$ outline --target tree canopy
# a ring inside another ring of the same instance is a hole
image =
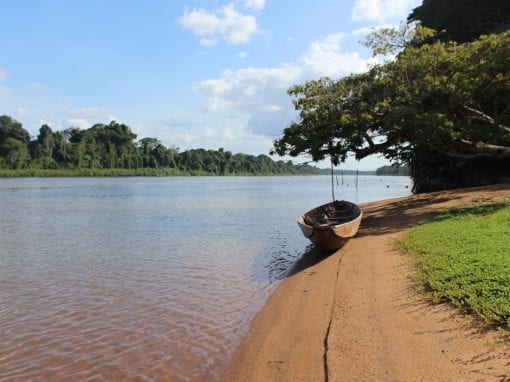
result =
[[[29,133],[24,129],[23,129],[21,124],[10,117],[4,115],[0,117],[0,167],[2,163],[12,168],[20,168],[28,158],[28,151],[27,144],[30,139]]]
[[[498,33],[502,32],[510,28],[510,2],[499,0],[424,0],[422,4],[414,9],[408,17],[408,21],[418,21],[421,25],[435,30],[439,32],[436,37],[444,41],[450,40],[462,43],[472,41],[485,34]]]
[[[150,174],[158,174],[156,170],[173,170],[172,174],[240,175],[320,174],[323,170],[310,166],[293,165],[290,161],[274,161],[267,155],[252,156],[240,153],[234,154],[221,148],[217,150],[194,149],[180,152],[177,147],[167,147],[156,138],[148,137],[135,141],[137,137],[127,125],[114,121],[107,124],[96,124],[87,129],[71,128],[61,131],[54,131],[46,124],[41,126],[37,137],[31,140],[29,134],[18,121],[4,115],[0,117],[0,169],[101,169],[155,169]],[[162,171],[166,175],[169,171]]]
[[[403,166],[396,164],[392,165],[388,165],[377,168],[375,172],[375,175],[382,176],[380,175],[402,176],[409,176],[410,174],[408,166],[404,165]]]
[[[448,179],[465,164],[478,160],[496,160],[491,166],[506,168],[504,162],[510,155],[510,31],[499,34],[486,36],[469,43],[440,42],[408,45],[393,61],[374,67],[365,73],[348,76],[336,81],[326,78],[294,86],[288,90],[300,118],[284,130],[282,137],[274,142],[274,151],[281,155],[309,154],[315,162],[330,156],[336,165],[352,153],[358,160],[372,154],[381,154],[393,161],[410,165],[415,182],[416,192],[458,185],[458,180]],[[390,37],[379,41],[392,41]],[[444,175],[440,167],[446,167]]]

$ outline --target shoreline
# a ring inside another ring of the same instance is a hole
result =
[[[113,168],[113,169],[98,168],[90,169],[85,168],[75,169],[22,169],[16,170],[0,168],[0,179],[42,178],[74,178],[78,177],[82,178],[105,177],[288,177],[302,176],[306,177],[325,176],[330,176],[329,174],[295,173],[286,173],[242,172],[235,173],[219,174],[202,170],[184,170],[172,168],[162,168],[158,169],[152,168],[126,169]],[[392,175],[388,174],[378,175],[373,171],[364,171],[360,172],[359,176],[395,177],[411,177],[408,175]],[[346,170],[345,176],[351,177],[356,176],[356,172],[352,170]]]
[[[438,381],[473,380],[504,380],[509,377],[508,362],[510,356],[509,333],[499,334],[447,304],[433,305],[415,291],[411,276],[413,268],[406,256],[392,248],[391,243],[406,230],[447,209],[468,205],[494,202],[510,198],[510,184],[422,194],[361,204],[365,215],[358,234],[340,250],[328,256],[317,250],[305,255],[288,277],[279,285],[253,320],[248,333],[235,353],[222,380],[226,381],[335,380],[434,380]]]

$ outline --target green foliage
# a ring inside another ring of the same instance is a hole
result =
[[[295,156],[304,153],[316,161],[331,157],[335,163],[343,161],[351,152],[359,159],[378,153],[393,161],[410,165],[417,192],[458,186],[449,175],[464,163],[480,159],[488,162],[469,167],[481,173],[487,165],[503,169],[496,177],[510,177],[510,66],[507,61],[510,56],[510,32],[487,36],[468,44],[442,43],[410,45],[400,53],[394,61],[373,68],[366,73],[353,75],[334,81],[326,78],[295,86],[289,89],[295,108],[299,113],[299,120],[285,129],[282,137],[274,142],[274,149],[277,154]],[[426,165],[425,155],[436,157],[439,163],[451,162],[452,166],[439,178],[435,178],[436,168]],[[467,184],[478,184],[470,180],[468,175]],[[431,178],[422,182],[424,177]]]
[[[31,141],[28,133],[20,123],[7,116],[0,116],[0,176],[159,176],[182,175],[261,175],[322,174],[322,170],[309,166],[295,166],[292,162],[274,161],[268,156],[264,155],[255,156],[242,154],[234,154],[221,148],[217,150],[198,149],[181,152],[176,147],[165,147],[158,139],[147,137],[135,142],[136,136],[128,126],[114,121],[107,125],[97,124],[88,129],[71,128],[60,132],[55,132],[47,125],[41,126],[38,137]]]
[[[5,115],[0,116],[0,158],[2,158],[0,164],[9,168],[16,169],[25,167],[29,161],[29,157],[27,144],[31,138],[25,129],[23,129],[21,124],[10,117]]]
[[[424,0],[422,4],[414,9],[407,19],[410,21],[418,21],[424,26],[439,31],[437,38],[443,40],[451,40],[459,42],[467,42],[472,41],[484,34],[497,33],[504,31],[510,27],[510,2],[498,0],[486,0],[482,1],[478,0]]]
[[[398,28],[390,27],[385,27],[377,29],[373,29],[361,43],[372,50],[373,56],[382,55],[396,55],[409,46],[414,45],[418,45],[430,40],[436,34],[435,30],[420,25],[416,26],[410,24],[402,23]]]
[[[23,129],[21,124],[10,117],[3,114],[0,118],[0,142],[9,137],[16,139],[21,142],[28,143],[30,139],[28,132],[24,129]]]
[[[11,137],[7,137],[0,146],[1,150],[4,154],[3,159],[8,168],[16,169],[25,167],[29,160],[29,156],[27,146],[26,144],[15,138]]]
[[[375,174],[376,175],[383,176],[387,175],[396,176],[408,176],[410,175],[410,171],[408,166],[406,165],[392,164],[394,165],[387,166],[383,166],[381,167],[376,169]]]
[[[497,204],[485,205],[451,211],[409,231],[399,244],[415,257],[419,271],[417,279],[430,293],[431,297],[437,301],[450,301],[457,305],[469,308],[489,322],[504,323],[510,327],[510,248],[509,244],[510,230],[510,202]]]

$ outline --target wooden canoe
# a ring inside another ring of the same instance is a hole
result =
[[[314,208],[298,218],[298,224],[303,233],[311,242],[320,247],[326,249],[338,249],[351,237],[355,235],[359,227],[362,216],[362,210],[356,204],[346,201],[336,201]]]

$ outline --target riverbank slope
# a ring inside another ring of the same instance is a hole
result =
[[[486,329],[447,304],[432,305],[415,292],[411,276],[413,269],[407,257],[393,248],[391,243],[407,229],[446,209],[479,203],[488,203],[510,198],[510,184],[439,192],[370,203],[362,205],[365,216],[358,235],[347,243],[342,249],[327,257],[312,252],[277,289],[253,321],[249,333],[234,356],[224,379],[230,381],[313,381],[321,380],[340,381],[363,380],[420,381],[433,380],[437,381],[506,380],[510,377],[510,340],[507,335]]]

